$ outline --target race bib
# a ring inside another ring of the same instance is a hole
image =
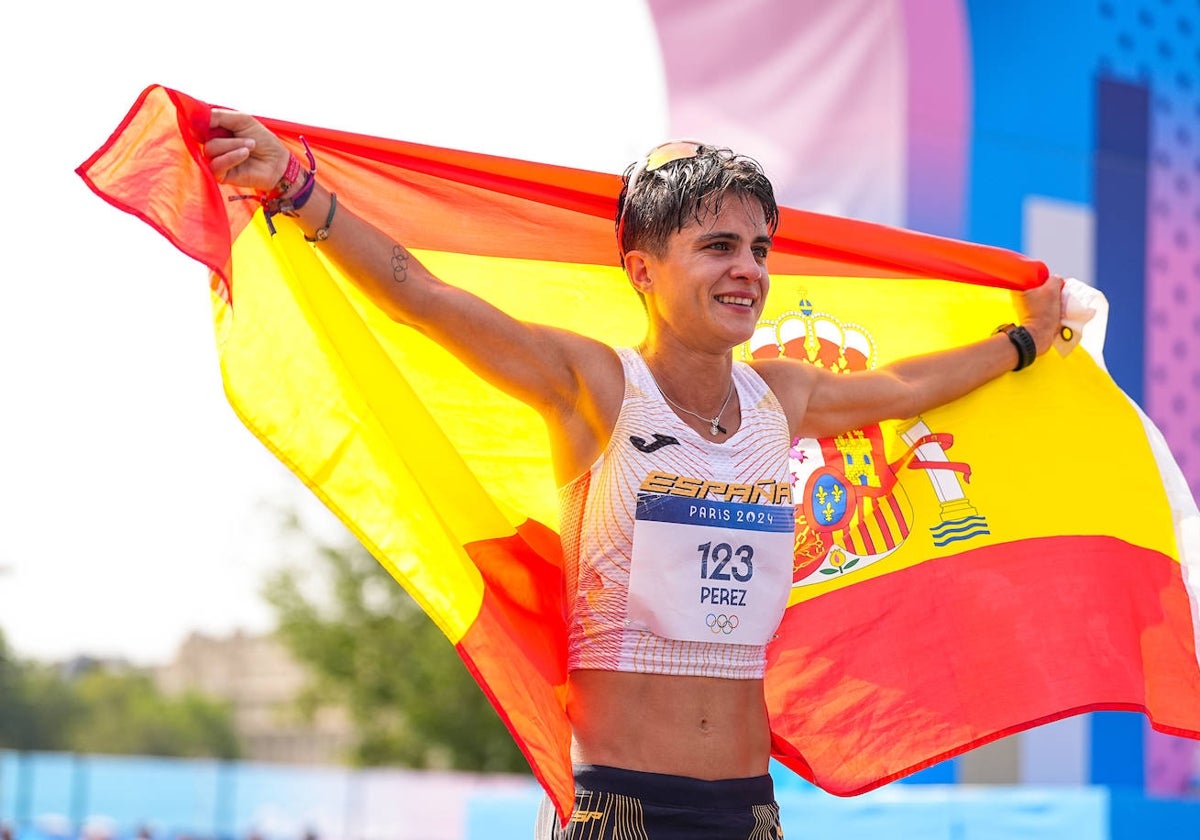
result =
[[[762,646],[774,636],[786,606],[793,573],[794,509],[789,505],[768,505],[720,501],[706,501],[664,494],[641,492],[637,499],[628,600],[629,624],[669,639]]]

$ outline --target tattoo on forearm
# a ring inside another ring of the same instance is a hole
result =
[[[398,283],[406,282],[408,278],[408,262],[409,256],[406,250],[398,244],[393,247],[391,262],[393,273],[393,279]]]

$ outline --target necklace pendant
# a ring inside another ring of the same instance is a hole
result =
[[[714,419],[711,423],[711,427],[710,432],[711,436],[717,436],[719,427],[717,422]]]

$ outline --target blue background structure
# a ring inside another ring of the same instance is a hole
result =
[[[379,796],[387,770],[278,766],[247,762],[0,752],[0,821],[16,826],[22,840],[68,840],[88,818],[103,814],[112,840],[131,840],[142,827],[163,840],[237,840],[255,835],[265,840],[298,840],[309,830],[317,836],[374,840],[391,836],[416,836],[395,827],[406,818],[405,795]],[[823,793],[780,766],[773,771],[786,827],[808,840],[876,840],[881,837],[932,840],[1140,840],[1163,837],[1191,838],[1200,835],[1200,801],[1149,797],[1134,789],[1096,785],[1064,787],[958,785],[947,775],[948,762],[936,773],[917,776],[860,797],[840,798]],[[533,780],[514,779],[500,791],[484,786],[464,797],[463,837],[467,840],[514,840],[529,837],[542,795]]]
[[[1090,248],[1095,282],[1112,304],[1105,358],[1114,379],[1161,426],[1194,492],[1200,487],[1200,217],[1200,4],[1167,0],[1059,0],[1055,2],[970,0],[966,2],[973,55],[974,90],[967,238],[1026,252],[1030,241],[1026,205],[1032,197],[1053,199],[1091,214],[1093,235],[1082,247]],[[1091,714],[1087,781],[1125,791],[1145,789],[1148,744],[1155,737],[1137,715],[1116,713]]]

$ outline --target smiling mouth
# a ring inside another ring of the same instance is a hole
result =
[[[715,299],[721,303],[730,304],[745,307],[752,307],[754,304],[754,298],[735,295],[727,295],[717,295]]]

